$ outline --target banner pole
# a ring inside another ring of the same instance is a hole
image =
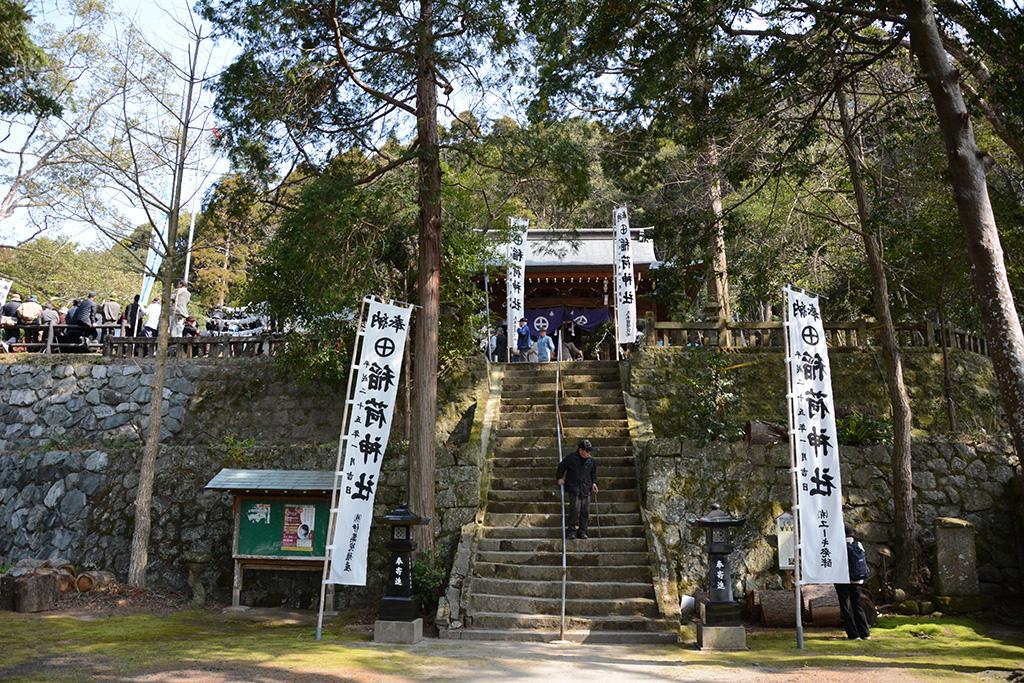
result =
[[[788,408],[787,415],[790,449],[792,504],[792,513],[794,521],[794,565],[796,644],[798,650],[804,649],[804,636],[802,620],[801,568],[802,562],[798,488],[797,479],[798,464],[794,418],[794,402],[789,398],[793,393],[791,370],[791,350],[792,346],[790,338],[791,327],[788,296],[786,296],[784,287],[783,324],[785,353],[785,364]]]
[[[351,361],[346,391],[344,397],[343,419],[341,429],[341,433],[334,471],[331,504],[329,510],[329,520],[325,542],[325,551],[315,638],[319,642],[322,637],[322,629],[325,606],[325,596],[330,562],[333,560],[332,545],[337,514],[339,482],[340,472],[346,446],[351,399],[359,354],[360,343],[363,337],[363,322],[366,304],[365,298],[361,303],[355,338],[353,344]]]
[[[613,339],[615,350],[615,357],[616,361],[621,360],[618,338],[618,311],[617,280],[616,239],[615,209],[613,206],[612,237],[611,243],[612,255],[612,307],[613,329]]]

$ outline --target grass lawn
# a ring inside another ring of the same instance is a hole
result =
[[[240,621],[209,611],[181,611],[152,615],[100,616],[83,619],[67,616],[0,613],[0,680],[63,680],[141,678],[145,680],[400,680],[414,678],[475,679],[494,666],[506,677],[515,677],[511,672],[542,673],[537,667],[577,653],[591,669],[601,666],[600,656],[626,667],[669,668],[672,679],[686,668],[740,670],[758,673],[822,670],[843,671],[898,670],[915,679],[968,679],[982,672],[993,672],[988,680],[1005,680],[1009,672],[1024,668],[1024,633],[962,619],[918,617],[886,617],[879,622],[871,642],[845,641],[837,631],[808,631],[806,651],[795,651],[792,631],[753,630],[748,636],[750,651],[735,653],[702,653],[685,646],[613,646],[614,650],[595,646],[571,646],[550,658],[553,646],[542,644],[499,644],[428,641],[412,647],[371,645],[368,637],[341,625],[325,627],[324,641],[316,643],[311,626]]]

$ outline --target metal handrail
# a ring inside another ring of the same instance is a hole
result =
[[[567,569],[566,536],[565,503],[564,483],[560,485],[561,513],[562,561],[561,586],[560,627],[559,640],[564,640],[566,595]],[[563,459],[562,438],[562,418],[560,408],[560,394],[562,393],[561,376],[562,334],[559,332],[556,365],[555,403],[557,445],[560,464]]]

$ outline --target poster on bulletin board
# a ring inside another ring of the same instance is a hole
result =
[[[281,558],[323,560],[325,554],[326,528],[329,500],[305,500],[262,498],[240,498],[236,546],[234,556],[238,558]]]

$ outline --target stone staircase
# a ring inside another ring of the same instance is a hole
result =
[[[506,366],[486,506],[468,577],[469,597],[461,639],[549,641],[558,638],[561,588],[561,516],[559,492],[554,480],[558,460],[554,405],[555,363],[544,364],[511,364]],[[601,490],[591,507],[589,539],[567,542],[566,638],[574,641],[627,643],[646,642],[677,642],[679,622],[662,618],[656,601],[617,363],[592,361],[563,364],[563,450],[567,456],[582,437],[593,441]]]

